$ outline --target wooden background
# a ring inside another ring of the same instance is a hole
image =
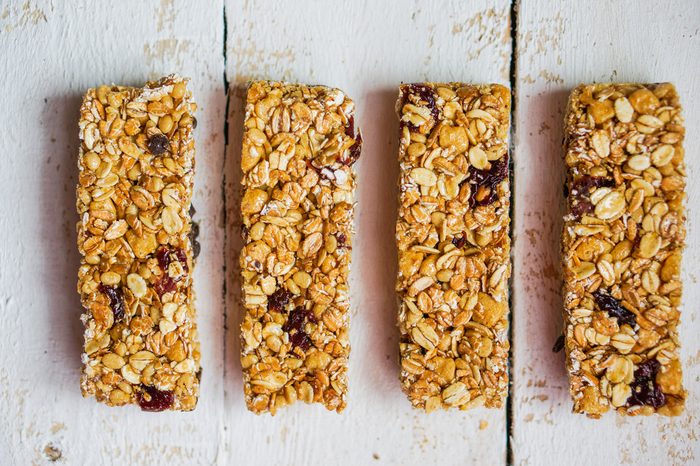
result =
[[[550,351],[561,327],[558,254],[562,209],[561,123],[567,94],[580,81],[674,81],[686,106],[688,174],[691,181],[699,175],[700,117],[700,3],[695,0],[657,1],[457,1],[289,1],[277,0],[196,2],[184,0],[98,2],[0,1],[0,97],[0,174],[0,464],[297,464],[477,464],[481,465],[698,464],[700,460],[700,316],[698,312],[700,261],[700,183],[689,182],[689,244],[684,258],[685,306],[681,331],[689,409],[681,418],[624,418],[610,415],[598,421],[571,414],[563,356]],[[78,107],[85,88],[105,83],[136,85],[173,71],[190,77],[198,102],[196,216],[201,225],[202,251],[195,274],[204,366],[201,401],[194,413],[143,413],[134,408],[112,409],[81,398],[78,385],[82,331],[76,283],[75,200]],[[413,410],[399,389],[394,284],[396,255],[393,242],[397,189],[397,124],[393,106],[400,81],[502,82],[514,90],[514,274],[512,282],[512,388],[509,409],[500,411],[439,412],[428,415]],[[338,85],[356,100],[365,143],[359,171],[356,247],[353,251],[350,389],[348,408],[341,416],[301,403],[273,417],[257,417],[245,410],[238,356],[239,294],[236,261],[240,246],[237,207],[244,85],[253,77]]]

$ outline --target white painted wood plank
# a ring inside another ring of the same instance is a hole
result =
[[[507,1],[470,2],[362,1],[355,2],[327,1],[288,2],[270,1],[227,2],[228,32],[227,75],[235,89],[230,104],[230,132],[226,171],[227,225],[228,234],[227,287],[228,334],[226,392],[227,425],[225,459],[230,462],[280,464],[503,464],[505,460],[505,411],[438,412],[429,415],[413,410],[400,389],[398,374],[395,283],[396,259],[394,240],[398,175],[397,152],[398,126],[394,108],[399,83],[426,80],[457,80],[469,82],[508,82],[510,43]],[[245,411],[239,361],[239,280],[234,267],[240,247],[238,220],[239,164],[245,83],[250,79],[277,79],[339,86],[357,102],[357,125],[363,129],[363,154],[359,166],[359,190],[351,285],[351,345],[348,409],[340,415],[326,412],[322,407],[298,404],[271,417],[258,417]]]
[[[684,104],[688,131],[685,144],[690,181],[700,174],[697,153],[700,142],[700,110],[695,101],[700,92],[698,76],[700,57],[700,3],[691,0],[663,2],[641,1],[543,1],[525,0],[519,6],[517,66],[517,97],[515,173],[514,378],[514,406],[513,433],[514,463],[519,465],[590,464],[697,464],[700,460],[700,398],[700,342],[697,337],[700,326],[696,303],[700,298],[697,278],[700,271],[700,218],[697,206],[700,201],[700,185],[691,181],[688,187],[688,244],[683,262],[685,289],[681,335],[685,368],[684,380],[689,393],[686,414],[679,418],[621,418],[611,414],[598,421],[572,414],[563,354],[553,354],[550,349],[561,330],[559,254],[562,208],[563,164],[561,160],[562,123],[568,92],[580,82],[609,81],[675,82]]]
[[[154,464],[175,463],[206,464],[215,461],[222,432],[223,306],[222,302],[223,230],[221,222],[221,185],[223,157],[223,27],[221,2],[209,2],[207,9],[186,0],[99,2],[62,2],[48,1],[4,2],[0,6],[0,87],[4,109],[0,116],[0,144],[4,152],[0,160],[0,172],[4,174],[0,190],[0,316],[0,464],[48,464],[47,446],[52,446],[65,464]],[[137,85],[173,71],[191,77],[194,93],[200,105],[196,138],[198,154],[194,201],[202,227],[202,250],[194,276],[201,333],[203,375],[202,396],[196,411],[188,414],[144,414],[136,408],[108,408],[80,397],[79,378],[82,339],[81,310],[76,288],[78,261],[75,232],[75,193],[78,141],[77,120],[81,96],[87,87],[108,83]]]

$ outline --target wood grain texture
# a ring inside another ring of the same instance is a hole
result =
[[[4,2],[0,9],[0,45],[3,75],[0,85],[5,109],[0,116],[0,142],[5,153],[0,157],[2,213],[0,217],[0,336],[0,464],[46,464],[50,458],[60,456],[65,464],[160,464],[164,462],[206,464],[215,461],[222,428],[223,310],[222,298],[223,229],[220,223],[224,104],[221,45],[223,40],[222,4],[211,3],[211,10],[180,0],[149,3],[137,1],[102,3],[88,2]],[[203,363],[202,396],[196,411],[190,414],[152,414],[133,409],[112,409],[81,398],[79,389],[80,359],[82,340],[81,307],[76,289],[78,262],[75,227],[75,187],[77,178],[78,110],[84,90],[107,82],[141,86],[146,80],[174,72],[193,78],[192,88],[199,105],[196,136],[197,162],[194,203],[201,226],[203,247],[195,274]]]
[[[227,307],[228,319],[226,397],[227,428],[226,456],[246,464],[261,458],[275,464],[503,464],[505,460],[505,411],[480,409],[469,412],[436,412],[428,416],[411,408],[398,383],[398,337],[395,287],[396,267],[394,232],[396,219],[398,167],[398,123],[394,108],[400,82],[452,80],[507,83],[510,49],[508,1],[471,2],[449,1],[436,4],[404,0],[395,2],[360,1],[356,2],[328,1],[287,2],[271,1],[227,2],[228,33],[227,74],[233,88],[229,108],[229,141],[226,172],[227,249]],[[248,79],[275,79],[331,85],[343,89],[357,104],[356,126],[363,130],[363,152],[358,167],[356,231],[351,270],[351,302],[349,382],[348,408],[340,415],[327,412],[321,407],[297,404],[272,416],[257,417],[245,411],[240,373],[238,336],[240,320],[238,270],[235,266],[240,245],[238,188],[244,90]]]
[[[514,323],[513,452],[514,465],[562,464],[696,464],[700,459],[699,427],[700,343],[697,338],[699,316],[695,303],[700,299],[697,278],[700,255],[700,235],[697,205],[700,200],[700,185],[691,181],[688,186],[688,243],[683,261],[684,305],[680,330],[683,347],[684,381],[689,392],[686,414],[678,418],[621,418],[611,413],[598,421],[572,414],[563,354],[550,351],[562,328],[559,261],[560,234],[562,225],[564,168],[562,160],[562,127],[567,97],[572,88],[582,82],[651,82],[670,81],[676,84],[685,108],[687,131],[685,142],[689,181],[698,175],[697,148],[699,144],[700,109],[695,103],[700,87],[697,77],[700,48],[699,22],[700,6],[697,2],[674,1],[664,3],[628,1],[554,2],[525,1],[520,3],[518,28],[515,160],[515,252],[513,302]]]
[[[397,192],[397,126],[394,105],[400,81],[443,80],[508,83],[511,58],[510,1],[344,1],[220,0],[205,3],[180,0],[104,2],[35,0],[27,2],[0,2],[0,90],[6,110],[0,114],[0,173],[5,174],[0,190],[0,464],[47,464],[58,455],[62,464],[465,464],[498,465],[506,463],[506,411],[441,412],[428,415],[412,410],[398,384],[394,232]],[[689,391],[688,414],[678,419],[621,419],[611,415],[598,422],[571,415],[563,356],[549,351],[561,327],[558,260],[563,174],[561,159],[562,118],[567,94],[579,81],[674,80],[686,105],[688,176],[700,175],[697,159],[700,121],[698,67],[700,60],[700,6],[695,0],[592,2],[519,1],[515,153],[515,228],[513,289],[514,341],[512,455],[515,464],[691,464],[700,462],[700,352],[698,311],[692,305],[700,299],[700,221],[694,205],[700,202],[700,185],[690,182],[688,247],[684,258],[685,312],[681,329],[686,386]],[[79,298],[75,290],[78,255],[75,244],[75,197],[78,107],[85,88],[108,82],[137,85],[173,71],[190,77],[198,103],[196,200],[202,247],[195,275],[204,371],[200,404],[192,414],[148,414],[132,408],[111,409],[80,397],[78,384],[82,335]],[[274,417],[253,415],[245,410],[239,362],[238,191],[244,86],[252,77],[338,85],[356,101],[365,143],[359,169],[357,236],[353,253],[350,388],[347,411],[340,415],[300,403]],[[225,82],[233,86],[227,103]]]

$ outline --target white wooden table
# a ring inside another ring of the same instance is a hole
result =
[[[25,2],[0,2],[0,95],[3,103],[0,118],[0,200],[0,464],[188,464],[477,464],[481,465],[700,464],[700,347],[697,279],[700,272],[700,195],[698,149],[700,145],[700,2],[694,1],[507,1],[296,1],[270,0],[192,2],[184,0],[102,2],[37,0]],[[558,259],[562,209],[561,123],[567,94],[580,81],[675,81],[686,107],[689,195],[688,246],[684,260],[683,364],[689,397],[686,414],[678,418],[621,418],[611,414],[598,422],[571,414],[563,356],[550,351],[561,328]],[[191,76],[198,101],[196,204],[203,242],[195,278],[204,365],[201,401],[194,413],[148,414],[133,408],[112,409],[81,398],[78,386],[82,338],[76,282],[75,199],[78,106],[85,88],[109,82],[137,85],[172,71]],[[398,385],[394,242],[397,123],[393,108],[399,82],[431,79],[504,83],[514,89],[514,274],[512,284],[512,386],[509,409],[425,414],[411,410]],[[237,211],[243,87],[250,78],[272,78],[340,86],[356,100],[365,143],[359,170],[357,241],[353,251],[350,392],[348,408],[341,416],[301,403],[272,417],[257,417],[245,410],[238,357],[239,297],[235,263],[240,246]]]

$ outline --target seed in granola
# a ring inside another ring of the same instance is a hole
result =
[[[160,390],[153,386],[141,385],[141,389],[137,394],[137,400],[139,405],[143,411],[152,412],[159,412],[171,408],[174,402],[174,393],[171,391],[166,391]]]
[[[268,310],[273,310],[279,312],[283,312],[286,306],[290,300],[293,296],[290,292],[283,288],[278,288],[273,294],[268,297]]]
[[[101,284],[98,287],[99,291],[107,295],[110,301],[110,306],[112,310],[115,323],[120,322],[125,318],[125,309],[123,293],[121,287],[109,286]]]
[[[656,382],[656,377],[661,366],[657,359],[652,359],[638,365],[638,367],[634,372],[634,380],[630,385],[632,390],[632,394],[627,401],[627,405],[632,406],[646,405],[651,406],[657,409],[666,403],[666,399],[664,394]]]
[[[152,136],[149,140],[147,144],[148,148],[153,155],[160,155],[164,153],[168,150],[170,144],[168,138],[164,135],[159,133]]]
[[[618,325],[628,324],[633,327],[636,325],[636,315],[623,307],[620,302],[606,291],[599,289],[593,293],[597,306],[602,310],[606,311],[610,317],[618,318]]]

